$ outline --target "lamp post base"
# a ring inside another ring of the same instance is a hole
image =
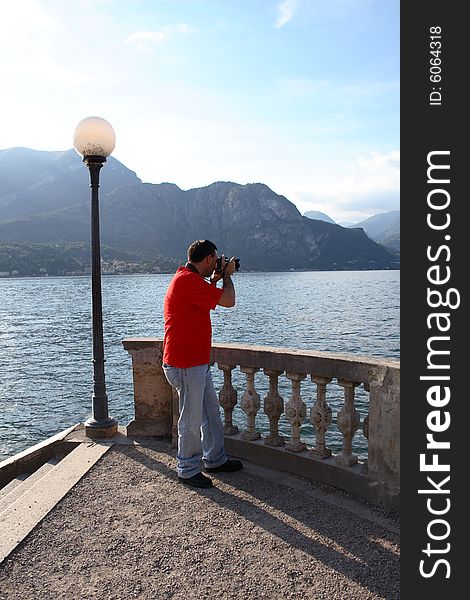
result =
[[[104,419],[97,421],[95,419],[91,418],[84,423],[85,429],[85,435],[90,438],[94,439],[107,438],[113,437],[117,433],[118,429],[118,425],[117,421],[111,418]]]

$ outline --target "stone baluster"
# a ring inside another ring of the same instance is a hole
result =
[[[366,439],[370,438],[369,437],[369,414],[367,414],[363,421],[363,434]]]
[[[364,437],[369,441],[369,414],[368,412],[364,419],[362,428]],[[366,458],[363,462],[363,464],[361,472],[364,474],[368,474],[368,458]],[[370,392],[370,387],[368,383],[364,383],[364,387],[365,391]]]
[[[317,388],[316,400],[310,411],[310,421],[316,430],[316,436],[315,447],[309,451],[315,458],[326,458],[331,456],[331,449],[326,447],[325,439],[326,433],[330,426],[332,421],[332,411],[330,407],[326,402],[326,385],[331,382],[331,378],[317,376],[311,375],[312,382],[316,384]]]
[[[260,395],[255,391],[254,382],[255,373],[260,369],[251,367],[240,367],[240,371],[246,373],[247,387],[241,399],[240,406],[247,416],[247,425],[246,430],[241,435],[242,439],[247,440],[255,440],[261,438],[260,434],[255,429],[255,419],[260,407]]]
[[[360,417],[358,412],[354,406],[354,390],[360,383],[344,380],[338,380],[338,384],[344,388],[345,402],[337,417],[337,423],[338,429],[343,433],[343,444],[342,453],[336,456],[335,460],[336,464],[343,466],[351,466],[358,462],[358,457],[352,454],[352,440],[356,431],[359,427],[360,421]]]
[[[237,391],[233,388],[232,381],[232,372],[236,365],[227,365],[218,363],[218,368],[222,370],[224,374],[224,383],[219,395],[219,402],[224,411],[224,435],[236,435],[239,431],[237,426],[233,425],[232,418],[233,410],[237,403]]]
[[[266,445],[273,446],[280,446],[284,445],[284,438],[279,434],[278,425],[279,419],[284,410],[284,401],[278,391],[278,377],[284,372],[282,371],[269,369],[264,369],[264,373],[269,377],[270,382],[269,387],[269,391],[264,400],[264,413],[268,416],[270,425],[270,431],[269,435],[265,437],[264,442]]]
[[[286,449],[295,452],[299,452],[305,449],[307,445],[300,441],[300,428],[306,415],[306,405],[302,400],[300,393],[300,389],[301,381],[307,376],[304,374],[290,373],[286,373],[286,377],[291,380],[292,388],[291,398],[287,403],[285,413],[287,418],[291,424],[291,436],[290,441],[286,443]]]
[[[369,412],[365,417],[363,421],[363,433],[367,440],[369,439]],[[368,383],[364,383],[364,387],[365,391],[370,392],[370,386]]]
[[[367,414],[363,421],[363,432],[364,436],[369,442],[369,414]],[[366,458],[363,462],[362,473],[367,474],[368,472],[368,458]]]

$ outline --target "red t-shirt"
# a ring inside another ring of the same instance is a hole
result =
[[[210,359],[212,328],[211,330],[210,310],[216,307],[224,291],[205,281],[201,275],[192,271],[186,267],[179,267],[171,282],[165,295],[164,306],[164,319],[165,325],[163,363],[179,368],[188,368],[210,363]]]

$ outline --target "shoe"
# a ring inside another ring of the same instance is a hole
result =
[[[204,474],[200,472],[193,476],[188,478],[178,477],[179,482],[185,485],[198,488],[209,488],[213,486],[212,480],[204,475]]]
[[[224,463],[216,467],[210,468],[205,468],[206,471],[210,473],[215,472],[234,472],[242,469],[243,467],[242,462],[236,459],[229,459]]]

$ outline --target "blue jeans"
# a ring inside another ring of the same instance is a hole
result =
[[[193,476],[202,470],[202,460],[205,466],[210,468],[222,465],[227,459],[224,448],[224,432],[221,420],[218,398],[214,388],[210,368],[207,364],[184,369],[169,366],[164,364],[163,368],[168,382],[177,390],[179,399],[177,469],[179,477],[188,478]]]

